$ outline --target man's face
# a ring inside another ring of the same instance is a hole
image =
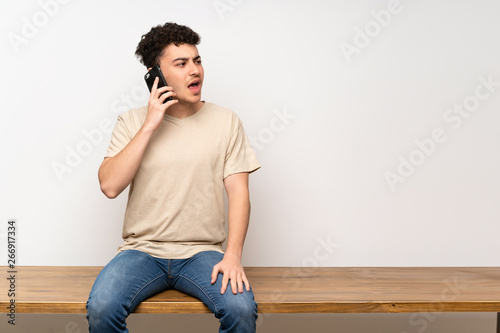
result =
[[[179,103],[198,103],[201,99],[201,91],[204,75],[204,71],[198,51],[197,46],[186,44],[182,44],[178,46],[171,44],[165,48],[164,53],[160,61],[160,67],[168,86],[171,86],[176,94],[175,98],[179,100]]]

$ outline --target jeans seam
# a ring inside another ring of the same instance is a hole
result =
[[[219,311],[217,305],[212,299],[205,291],[205,290],[200,287],[196,282],[182,275],[179,275],[179,277],[185,279],[189,281],[201,291],[214,306],[215,312],[214,310],[214,314],[218,315],[219,313]]]
[[[129,302],[127,306],[130,314],[131,310],[130,312],[131,305],[139,293],[145,288],[163,276],[165,275],[163,273],[161,274],[152,280],[150,281],[138,290],[133,296]]]

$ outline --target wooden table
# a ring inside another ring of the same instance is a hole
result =
[[[500,267],[343,267],[329,268],[251,267],[244,268],[253,288],[259,313],[399,313],[422,312],[500,312]],[[15,313],[86,313],[85,307],[89,292],[96,277],[103,267],[41,266],[20,266],[15,269]],[[135,313],[209,313],[208,308],[196,299],[174,290],[167,290],[144,301],[136,308]],[[8,313],[11,297],[7,296],[11,281],[3,277],[0,284],[0,313]],[[3,265],[3,270],[9,279],[8,268]]]

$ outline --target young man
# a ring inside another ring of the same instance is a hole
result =
[[[250,214],[248,175],[260,167],[239,119],[232,111],[200,100],[204,73],[197,47],[201,38],[190,28],[172,23],[154,27],[140,40],[136,53],[143,64],[149,69],[158,64],[169,86],[158,88],[158,78],[154,83],[147,106],[129,111],[119,116],[107,153],[98,173],[102,191],[108,198],[115,198],[130,184],[130,188],[123,228],[124,243],[119,248],[117,254],[101,272],[94,283],[87,304],[87,316],[90,333],[128,332],[125,319],[141,301],[168,288],[173,288],[194,296],[204,302],[220,321],[220,332],[255,332],[257,308],[250,286],[240,262]],[[228,224],[227,247],[224,254],[221,246],[226,238],[224,223],[224,188],[228,198]],[[174,98],[164,103],[168,97]]]

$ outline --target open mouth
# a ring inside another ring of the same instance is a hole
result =
[[[194,81],[188,85],[188,88],[191,92],[192,93],[196,95],[200,93],[201,89],[201,82],[200,80],[196,80]]]
[[[199,87],[199,83],[201,82],[198,81],[196,81],[188,85],[188,88],[195,88]]]

